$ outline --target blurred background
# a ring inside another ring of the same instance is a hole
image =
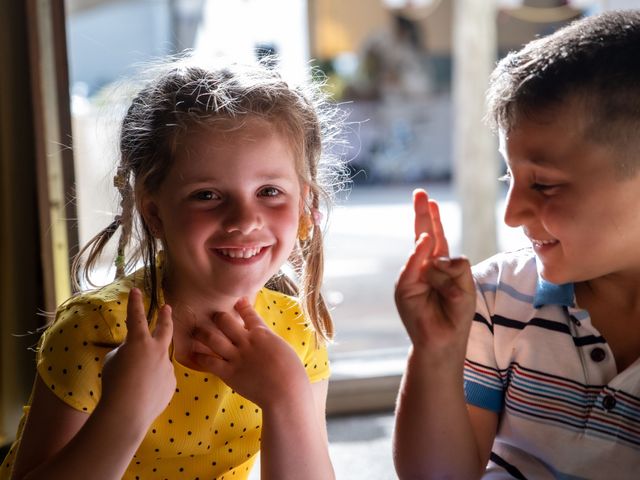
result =
[[[393,427],[392,410],[409,343],[393,304],[393,283],[413,244],[411,192],[420,186],[441,202],[442,215],[453,254],[465,253],[475,262],[498,251],[526,245],[520,233],[502,226],[501,215],[504,192],[496,180],[503,172],[495,138],[482,121],[487,78],[498,59],[536,37],[546,35],[574,19],[606,10],[640,7],[640,0],[65,0],[13,2],[2,0],[0,113],[2,192],[2,274],[0,330],[0,445],[12,441],[22,405],[26,402],[34,373],[32,347],[48,313],[71,292],[68,261],[80,246],[111,221],[117,209],[117,195],[112,185],[117,141],[116,115],[122,107],[113,92],[146,61],[188,49],[203,57],[227,56],[246,61],[268,54],[278,54],[277,68],[288,78],[301,79],[312,65],[326,79],[327,93],[349,113],[344,146],[338,153],[348,161],[353,187],[339,194],[326,226],[327,260],[324,293],[332,309],[337,335],[330,351],[333,372],[328,401],[330,441],[338,478],[395,479],[391,463],[390,434]],[[107,283],[114,274],[109,265],[104,265],[102,280]]]

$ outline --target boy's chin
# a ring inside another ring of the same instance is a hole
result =
[[[543,279],[548,282],[553,284],[560,285],[570,283],[575,283],[575,278],[573,278],[565,271],[559,271],[559,269],[547,268],[543,265],[538,267],[538,275]]]

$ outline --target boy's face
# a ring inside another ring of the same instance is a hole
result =
[[[558,284],[591,280],[607,275],[627,272],[636,273],[640,267],[640,174],[622,180],[615,167],[617,152],[612,147],[587,141],[580,119],[585,117],[579,107],[563,106],[543,119],[522,119],[512,131],[500,134],[500,149],[505,159],[511,177],[505,212],[505,223],[512,227],[522,227],[524,233],[530,239],[537,258],[539,271],[546,280]]]

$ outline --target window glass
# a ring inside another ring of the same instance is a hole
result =
[[[189,49],[202,56],[228,55],[240,60],[254,57],[257,51],[278,53],[279,67],[291,76],[305,71],[310,61],[326,74],[328,93],[350,113],[344,153],[349,161],[353,183],[351,191],[340,193],[338,205],[331,213],[326,234],[326,263],[324,293],[333,312],[337,335],[331,351],[336,375],[374,376],[400,372],[409,342],[392,303],[395,278],[413,246],[411,191],[420,186],[441,202],[442,215],[453,253],[460,253],[460,212],[452,179],[452,1],[440,0],[418,2],[353,0],[216,1],[194,0],[66,0],[67,25],[80,240],[83,244],[112,220],[117,208],[117,195],[112,185],[118,132],[113,117],[120,107],[112,93],[114,82],[132,73],[140,62]],[[498,12],[498,54],[517,48],[535,35],[550,32],[568,19],[561,18],[542,24]],[[498,223],[498,248],[516,248],[525,244],[522,236]],[[97,281],[106,284],[113,276],[113,268],[106,263]],[[497,204],[495,217],[500,220],[501,204]],[[501,174],[496,152],[496,178]]]

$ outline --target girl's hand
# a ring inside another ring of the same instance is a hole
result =
[[[263,408],[267,408],[295,394],[300,385],[309,383],[303,365],[294,350],[281,338],[269,329],[245,298],[241,298],[234,307],[240,316],[242,323],[228,313],[220,312],[216,314],[209,325],[197,329],[194,333],[194,339],[201,345],[195,347],[192,356],[193,362],[204,370],[212,373],[220,378],[236,392]]]
[[[141,293],[139,289],[133,288],[129,294],[126,323],[127,327],[127,335],[123,344],[107,354],[103,371],[103,389],[100,404],[109,404],[120,412],[122,421],[145,422],[147,428],[166,407],[175,392],[176,381],[172,364],[169,357],[169,346],[172,338],[173,328],[170,306],[164,305],[159,311],[156,329],[152,334],[149,329]]]
[[[432,359],[464,359],[468,335],[475,308],[475,289],[469,262],[466,258],[450,258],[448,244],[442,227],[437,203],[429,199],[425,190],[415,190],[414,195],[415,225],[416,247],[403,268],[396,285],[395,298],[398,311],[414,346],[414,350],[428,355]]]

